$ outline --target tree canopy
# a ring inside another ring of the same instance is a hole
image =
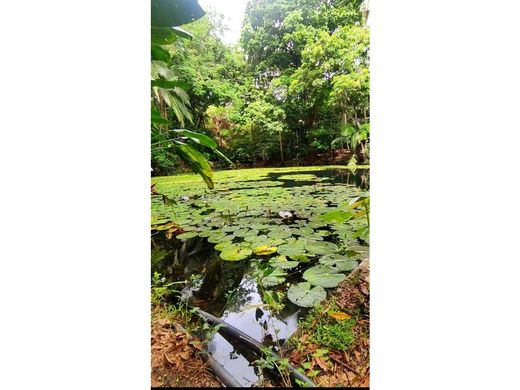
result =
[[[370,113],[369,100],[369,30],[366,24],[367,4],[358,0],[253,0],[248,3],[239,45],[225,45],[220,38],[223,25],[221,15],[210,13],[176,30],[177,38],[165,37],[164,27],[152,28],[152,42],[161,43],[152,47],[152,81],[157,127],[152,132],[152,142],[160,142],[171,136],[171,128],[183,128],[188,126],[190,130],[211,137],[222,151],[234,162],[277,164],[296,159],[341,149],[346,151],[348,158],[367,162],[369,155]],[[159,148],[152,151],[152,165],[155,174],[169,174],[174,172],[180,157],[169,148]],[[212,150],[201,150],[203,157],[220,163],[212,157]],[[188,30],[187,39],[177,39]],[[163,118],[169,125],[159,123]]]

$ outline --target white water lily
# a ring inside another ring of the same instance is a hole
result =
[[[287,211],[282,211],[278,213],[283,219],[290,218],[293,216],[292,213],[291,213]]]

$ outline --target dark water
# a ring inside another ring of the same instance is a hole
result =
[[[271,312],[263,299],[261,288],[257,284],[254,274],[255,268],[249,261],[228,262],[219,258],[219,252],[213,249],[214,244],[208,243],[205,238],[196,237],[183,243],[176,239],[167,239],[162,231],[152,235],[152,272],[157,271],[172,281],[189,280],[181,295],[192,304],[222,319],[267,346],[281,346],[297,329],[298,322],[305,314],[303,309],[289,302],[279,313]],[[213,357],[221,364],[244,386],[252,386],[259,378],[252,362],[257,357],[235,343],[231,343],[218,333],[210,342],[208,348]],[[338,169],[320,171],[311,169],[307,171],[299,171],[298,174],[313,174],[319,177],[329,177],[336,183],[350,184],[365,190],[369,188],[369,170],[357,170],[354,174],[350,171]],[[267,179],[281,182],[283,186],[298,186],[315,184],[311,182],[282,179],[288,172],[278,173],[274,172],[269,174]]]

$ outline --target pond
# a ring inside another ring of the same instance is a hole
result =
[[[339,166],[309,167],[248,169],[215,172],[215,190],[208,190],[200,178],[193,174],[151,178],[159,195],[152,196],[152,273],[156,271],[171,281],[188,280],[181,294],[191,303],[231,324],[265,345],[277,348],[296,331],[299,321],[309,308],[326,297],[364,257],[368,256],[369,234],[368,210],[369,169],[352,170]],[[209,352],[244,386],[251,386],[258,380],[257,371],[250,361],[255,358],[246,350],[216,334],[209,344]]]

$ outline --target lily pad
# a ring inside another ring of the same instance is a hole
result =
[[[252,254],[252,250],[251,249],[243,248],[237,245],[236,246],[232,246],[228,248],[227,248],[220,253],[220,257],[224,260],[229,261],[237,261],[242,260],[247,258]]]
[[[301,228],[294,229],[292,230],[292,234],[294,235],[305,236],[313,233],[313,229],[309,227],[299,227]]]
[[[255,247],[253,250],[256,255],[269,255],[274,253],[277,251],[277,247],[271,247],[267,245],[260,245],[262,246]]]
[[[289,257],[293,260],[298,262],[301,263],[306,263],[310,261],[308,256],[304,255],[290,255]]]
[[[156,226],[156,230],[167,230],[177,225],[173,222],[168,222],[168,223]]]
[[[209,237],[208,238],[208,242],[213,243],[219,243],[225,241],[231,241],[236,237],[233,235],[227,235],[226,233],[222,232],[220,233],[218,233]]]
[[[292,235],[290,231],[288,230],[274,230],[270,232],[269,231],[268,236],[271,238],[280,239],[284,239],[289,237]]]
[[[298,256],[305,255],[306,251],[304,247],[303,246],[295,245],[295,243],[291,244],[285,244],[278,246],[277,250],[279,254],[291,257],[294,256]]]
[[[321,217],[322,220],[329,223],[342,223],[349,220],[349,219],[353,217],[353,213],[346,211],[336,210],[323,214]]]
[[[180,234],[176,236],[177,239],[184,240],[192,238],[198,236],[198,233],[193,231],[188,231],[190,232],[187,232]]]
[[[309,241],[305,246],[306,250],[311,253],[318,255],[324,255],[334,253],[339,251],[339,247],[335,244],[330,242],[324,241]]]
[[[276,267],[282,269],[289,269],[297,267],[299,263],[298,261],[291,261],[287,260],[287,257],[282,255],[272,259],[269,261],[269,265],[273,267]]]
[[[330,254],[324,256],[319,259],[319,261],[322,265],[333,267],[339,271],[350,271],[357,267],[358,263],[356,260],[353,260],[348,257],[343,255],[334,254]]]
[[[332,234],[329,231],[325,230],[317,230],[316,233],[324,237],[329,236]]]
[[[316,266],[306,270],[303,274],[303,278],[309,282],[313,285],[322,287],[329,288],[335,287],[347,277],[342,274],[338,273],[337,274],[338,270],[332,267],[320,266]]]
[[[220,229],[224,232],[232,232],[238,230],[238,227],[229,225],[227,225],[223,227]]]
[[[260,233],[256,230],[250,230],[248,234],[243,237],[244,240],[252,242],[253,241],[258,237],[258,233]]]
[[[199,232],[199,236],[202,237],[208,237],[214,234],[215,232],[214,230],[208,229],[209,230],[204,230]]]
[[[235,244],[233,244],[231,240],[229,241],[223,241],[215,245],[214,249],[219,251],[223,251],[227,248],[228,248],[233,245],[237,245]]]
[[[277,268],[273,268],[275,269],[268,275],[262,278],[261,283],[264,286],[268,287],[277,285],[284,282],[287,275],[286,273]]]
[[[259,233],[258,230],[253,230],[241,228],[241,229],[234,231],[234,235],[238,237],[244,237],[250,235],[256,235]]]
[[[287,295],[289,300],[293,303],[299,306],[304,307],[311,307],[315,305],[326,298],[326,292],[323,288],[319,286],[311,288],[311,284],[308,282],[303,282],[291,286],[288,291]]]

